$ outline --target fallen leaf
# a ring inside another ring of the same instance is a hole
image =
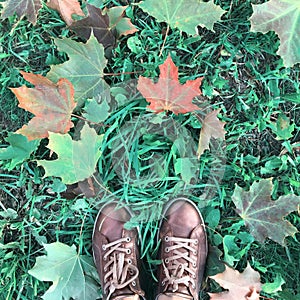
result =
[[[69,134],[49,133],[49,143],[47,147],[52,151],[56,153],[59,159],[54,160],[38,160],[37,163],[45,169],[45,176],[50,176],[61,177],[63,183],[68,184],[76,183],[92,176],[95,171],[96,165],[100,156],[101,156],[100,147],[102,143],[103,136],[96,133],[94,129],[85,124],[81,131],[81,139],[74,142]]]
[[[241,273],[225,265],[225,271],[216,275],[210,277],[220,284],[224,289],[228,289],[229,290],[224,292],[218,293],[209,293],[211,300],[239,300],[243,299],[254,300],[259,300],[259,293],[258,293],[261,289],[260,276],[258,272],[253,270],[249,264],[248,264],[245,270]]]
[[[28,141],[28,140],[24,135],[18,134],[12,134],[5,139],[10,145],[9,147],[3,148],[0,149],[0,160],[10,160],[6,164],[7,169],[10,170],[14,169],[16,166],[24,161],[29,158],[31,153],[36,150],[40,142],[40,140]]]
[[[85,101],[87,99],[91,99],[100,96],[109,99],[110,95],[109,90],[109,85],[103,80],[103,70],[106,66],[107,61],[104,56],[104,49],[102,45],[98,43],[95,37],[92,34],[90,38],[85,44],[83,43],[77,42],[67,38],[61,39],[55,39],[55,43],[60,51],[67,53],[69,57],[69,60],[59,65],[52,66],[50,72],[46,75],[50,80],[54,81],[60,78],[67,78],[73,84],[75,91],[75,99],[77,102],[77,106],[81,106]]]
[[[24,79],[34,85],[34,88],[29,88],[25,86],[11,89],[18,99],[20,107],[34,114],[35,116],[28,124],[24,126],[15,133],[24,134],[29,140],[39,139],[48,137],[48,131],[59,133],[66,133],[73,127],[73,123],[71,121],[71,114],[76,105],[73,98],[74,92],[72,84],[66,78],[60,78],[56,84],[45,77],[35,74],[27,73],[20,71],[24,78]]]
[[[99,43],[103,44],[105,48],[114,46],[116,42],[115,29],[110,27],[109,16],[103,13],[101,9],[87,3],[88,16],[85,18],[72,23],[70,29],[74,31],[81,37],[88,39],[91,35],[92,31]]]
[[[108,104],[106,99],[105,99],[100,102],[99,102],[94,98],[92,99],[88,99],[85,103],[85,107],[84,105],[83,109],[85,112],[81,115],[87,120],[95,123],[99,123],[105,121],[109,115],[110,106]]]
[[[251,23],[251,30],[253,31],[265,33],[269,31],[275,31],[278,35],[280,39],[280,45],[278,53],[283,59],[284,65],[287,67],[291,67],[296,63],[300,62],[299,40],[300,36],[300,9],[299,0],[271,0],[265,3],[256,5],[252,4],[254,13],[250,19]]]
[[[109,17],[109,24],[111,29],[115,28],[119,37],[123,35],[125,36],[131,34],[132,34],[139,30],[132,24],[130,19],[125,17],[124,18],[125,12],[125,11],[128,6],[116,6],[118,7],[113,7],[107,10],[107,14]]]
[[[200,134],[198,148],[197,152],[198,156],[198,160],[207,148],[208,150],[209,148],[209,144],[212,137],[215,138],[219,138],[223,140],[225,140],[225,136],[226,132],[224,129],[225,122],[220,121],[217,117],[217,116],[220,111],[220,109],[211,112],[206,115],[204,120],[202,124],[202,128],[200,132]]]
[[[59,12],[62,18],[66,23],[67,25],[71,25],[74,21],[72,17],[72,15],[84,16],[84,14],[82,10],[81,9],[79,2],[76,0],[50,0],[46,3],[48,7],[55,10]]]
[[[91,258],[85,255],[79,255],[74,245],[70,246],[59,242],[44,245],[47,255],[37,257],[34,267],[27,272],[41,281],[49,281],[54,282],[42,297],[44,300],[73,299],[79,299],[86,300],[99,298],[98,288],[96,283],[97,277],[96,271]],[[92,282],[91,278],[95,279]]]
[[[271,200],[271,195],[273,187],[271,179],[263,179],[258,182],[254,182],[250,188],[249,192],[244,191],[243,189],[236,185],[232,198],[233,201],[237,209],[236,210],[245,222],[246,227],[248,227],[252,235],[257,241],[262,242],[267,238],[269,238],[278,243],[284,246],[284,240],[286,236],[292,236],[298,231],[292,224],[283,218],[293,211],[296,211],[300,203],[300,197],[292,194],[279,197],[279,199],[275,201]]]
[[[185,32],[192,35],[197,33],[196,28],[199,25],[204,26],[213,31],[213,26],[215,22],[219,21],[221,16],[225,11],[218,6],[213,3],[213,1],[205,2],[197,0],[188,0],[188,4],[186,0],[155,0],[147,1],[147,0],[140,3],[139,6],[146,12],[157,19],[160,22],[164,22],[168,23],[172,27],[176,27]]]
[[[157,113],[167,110],[174,112],[175,114],[191,112],[199,109],[199,107],[191,102],[194,97],[201,94],[200,85],[203,78],[198,78],[194,80],[189,80],[184,84],[180,84],[178,77],[178,69],[172,60],[171,56],[168,57],[165,62],[160,66],[160,75],[156,84],[150,78],[139,76],[137,88],[150,104],[148,108]]]
[[[42,6],[42,4],[41,0],[7,0],[4,4],[3,12],[2,13],[1,17],[4,19],[14,15],[15,14],[20,18],[24,17],[25,16],[27,17],[28,21],[35,25],[37,21],[37,17],[38,13]]]

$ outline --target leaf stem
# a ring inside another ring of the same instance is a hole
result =
[[[170,27],[168,23],[167,28],[165,34],[164,40],[163,41],[162,48],[161,49],[158,57],[160,57],[162,54],[163,50],[165,46],[166,41],[169,31]]]

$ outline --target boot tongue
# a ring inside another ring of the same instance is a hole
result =
[[[137,300],[141,299],[138,297],[140,296],[136,294],[134,295],[122,295],[121,297],[121,295],[114,298],[114,300]]]
[[[193,297],[186,294],[178,293],[167,293],[159,295],[158,299],[156,300],[192,300],[193,298]]]

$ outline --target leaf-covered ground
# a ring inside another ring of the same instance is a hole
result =
[[[300,225],[299,206],[300,187],[299,48],[299,0],[218,0],[200,3],[195,0],[159,0],[164,9],[157,9],[156,1],[80,1],[48,1],[9,0],[0,2],[0,130],[0,299],[88,299],[96,299],[101,293],[92,259],[91,242],[94,221],[100,205],[113,199],[130,206],[135,213],[129,225],[141,228],[141,251],[150,284],[146,287],[149,299],[153,299],[157,261],[156,234],[162,208],[168,199],[179,196],[189,197],[197,204],[204,216],[210,248],[201,299],[269,299],[297,300],[300,294]],[[60,5],[68,2],[75,5]]]

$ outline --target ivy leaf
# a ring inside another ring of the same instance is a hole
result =
[[[47,147],[58,155],[58,159],[49,161],[45,160],[37,160],[38,164],[44,167],[47,176],[61,177],[64,184],[72,184],[83,180],[89,177],[94,173],[97,162],[101,154],[99,149],[102,143],[103,136],[98,136],[95,131],[86,124],[85,124],[81,131],[81,139],[74,142],[69,134],[65,134],[49,133],[49,143]]]
[[[55,10],[59,12],[62,18],[66,23],[67,25],[71,25],[74,21],[72,17],[72,15],[84,16],[84,14],[82,10],[81,9],[79,2],[76,0],[50,0],[46,3],[48,7]]]
[[[202,128],[200,132],[199,142],[198,147],[197,153],[199,159],[203,152],[207,149],[209,149],[209,144],[212,137],[215,138],[220,138],[224,140],[225,140],[225,136],[226,132],[224,128],[225,123],[221,121],[217,118],[217,116],[220,111],[220,109],[211,112],[206,115],[204,120],[202,124]]]
[[[29,158],[31,153],[36,150],[40,142],[40,140],[36,140],[30,141],[24,136],[20,134],[12,134],[5,139],[5,140],[11,145],[4,149],[0,149],[0,160],[9,160],[10,162],[6,164],[8,170],[13,170],[16,166],[24,161]]]
[[[19,18],[21,18],[25,16],[27,17],[28,21],[35,25],[37,21],[37,17],[38,13],[42,6],[41,0],[7,0],[4,4],[4,8],[1,17],[4,19],[14,15],[16,13]]]
[[[184,84],[180,84],[178,77],[178,69],[172,60],[171,56],[168,56],[165,62],[160,67],[160,75],[157,83],[153,83],[151,79],[139,76],[137,88],[150,104],[148,108],[157,113],[167,110],[174,112],[175,114],[191,112],[199,109],[199,107],[191,102],[196,95],[201,95],[201,91],[199,87],[203,78],[198,78],[194,80],[189,80]]]
[[[259,292],[261,289],[260,276],[258,272],[253,270],[249,264],[248,264],[245,270],[241,273],[225,265],[225,271],[216,275],[210,277],[220,284],[220,286],[229,290],[221,293],[209,293],[211,300],[234,300],[238,299],[259,300]]]
[[[267,237],[284,246],[284,241],[285,237],[294,235],[298,230],[286,220],[282,219],[291,212],[297,210],[297,208],[300,204],[300,196],[293,195],[293,194],[281,196],[278,200],[274,201],[271,200],[271,194],[273,187],[272,181],[269,179],[263,179],[258,182],[254,182],[250,188],[249,192],[244,191],[244,190],[236,185],[232,199],[237,209],[238,214],[244,219],[245,225],[249,228],[250,232],[257,241],[263,242]]]
[[[213,26],[215,22],[219,21],[221,16],[225,11],[218,6],[213,3],[213,1],[205,2],[197,0],[189,0],[188,4],[186,0],[146,0],[138,5],[146,12],[157,19],[160,22],[164,22],[168,23],[172,27],[176,27],[185,32],[192,35],[196,34],[196,27],[199,25],[204,26],[213,31]]]
[[[300,38],[300,9],[299,0],[271,0],[265,3],[257,5],[252,4],[254,13],[250,19],[251,23],[251,30],[265,33],[269,31],[275,31],[278,35],[280,39],[280,45],[278,53],[283,59],[284,65],[287,67],[291,67],[296,63],[300,62],[299,40]]]
[[[95,278],[96,270],[88,256],[80,255],[77,253],[75,245],[69,246],[59,242],[43,245],[48,255],[37,257],[34,267],[27,272],[41,281],[52,281],[53,283],[43,296],[42,299],[47,300],[70,299],[69,298],[86,300],[93,299],[97,299],[99,296],[96,283],[93,277]]]
[[[70,29],[76,32],[80,36],[86,39],[90,37],[92,32],[97,39],[99,43],[103,44],[105,48],[114,46],[116,42],[116,38],[114,33],[114,29],[110,27],[109,16],[103,13],[101,9],[87,3],[88,16],[85,18],[72,23]]]
[[[110,28],[115,28],[119,37],[123,35],[125,36],[131,34],[132,34],[139,30],[132,24],[130,19],[128,18],[124,18],[125,11],[128,6],[116,6],[118,7],[113,7],[107,10],[107,14],[109,17],[109,22]]]
[[[55,39],[55,42],[58,47],[59,51],[65,52],[69,55],[69,60],[59,65],[52,66],[50,71],[47,75],[48,78],[52,80],[56,80],[61,77],[66,78],[71,81],[74,86],[75,92],[75,99],[79,104],[76,106],[81,106],[86,99],[105,94],[109,97],[109,85],[103,80],[103,70],[106,66],[107,61],[104,56],[104,49],[102,45],[98,43],[95,37],[92,35],[86,44],[74,41],[68,38],[62,39]]]
[[[17,88],[11,88],[12,92],[15,94],[19,101],[19,106],[35,115],[33,119],[29,121],[28,125],[25,125],[15,133],[24,134],[29,140],[39,139],[48,137],[48,131],[59,133],[66,133],[73,127],[73,123],[71,121],[71,114],[76,105],[73,98],[74,94],[74,90],[72,85],[66,78],[59,78],[57,84],[55,84],[45,77],[35,74],[27,73],[20,71],[24,78],[26,80],[35,86],[34,88],[29,88],[25,86]]]

